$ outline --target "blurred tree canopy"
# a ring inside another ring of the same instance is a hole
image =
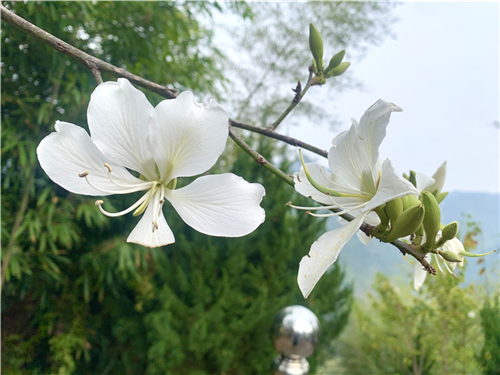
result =
[[[340,346],[342,372],[350,375],[375,373],[380,374],[436,375],[457,374],[496,374],[491,370],[499,364],[494,352],[498,353],[498,336],[499,321],[493,318],[499,314],[490,303],[481,309],[484,293],[472,284],[467,286],[462,285],[468,260],[466,260],[465,266],[456,268],[456,278],[438,273],[437,277],[427,277],[425,283],[418,293],[407,288],[396,286],[385,276],[379,273],[374,283],[375,295],[370,297],[369,307],[363,308],[358,302],[354,308],[355,318],[352,335],[342,339]],[[481,230],[475,223],[469,223],[468,230],[463,239],[464,246],[469,251],[474,250],[477,244],[474,238]]]
[[[87,102],[96,85],[91,73],[74,61],[4,22],[2,30],[2,214],[1,223],[2,260],[2,370],[7,374],[257,374],[268,373],[275,352],[268,334],[273,315],[285,305],[300,304],[310,307],[319,317],[325,331],[323,350],[316,359],[320,361],[332,351],[327,345],[345,326],[350,309],[352,289],[343,283],[344,275],[338,264],[324,277],[308,300],[304,301],[296,285],[297,263],[326,227],[324,221],[311,219],[283,206],[291,198],[298,204],[308,204],[240,151],[230,148],[216,168],[218,172],[230,170],[249,181],[262,183],[268,191],[263,203],[268,219],[255,233],[240,239],[228,239],[203,236],[185,225],[172,210],[166,207],[168,221],[178,241],[166,248],[148,249],[126,242],[126,237],[138,220],[130,216],[110,219],[100,214],[94,204],[95,199],[69,193],[49,180],[37,163],[36,148],[41,139],[50,133],[56,120],[66,121],[85,127]],[[241,19],[261,19],[263,14],[241,2],[220,5],[211,2],[38,2],[3,2],[7,8],[52,34],[89,53],[150,80],[181,89],[188,88],[202,96],[229,97],[222,89],[230,84],[222,67],[228,60],[212,43],[213,32],[206,23],[217,12],[226,11]],[[284,170],[291,170],[287,152],[270,141],[253,139],[262,153]],[[106,197],[106,203],[117,209],[130,205],[137,197],[131,196]],[[353,4],[343,10],[359,23],[370,8]],[[263,105],[264,116],[253,119],[256,124],[275,113]],[[146,91],[151,102],[156,105],[162,98]],[[353,28],[352,40],[366,35]],[[115,80],[113,76],[103,75],[104,80]],[[378,30],[380,22],[369,26]]]

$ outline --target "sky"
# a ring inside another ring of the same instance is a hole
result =
[[[404,109],[402,113],[393,113],[386,137],[380,149],[380,156],[391,160],[400,174],[411,169],[431,176],[443,161],[447,161],[447,178],[443,190],[499,193],[500,189],[500,149],[499,108],[499,3],[420,3],[401,3],[393,13],[400,19],[393,27],[395,39],[386,38],[380,46],[371,46],[362,61],[351,61],[351,75],[363,83],[363,89],[346,90],[338,95],[335,105],[340,125],[332,132],[327,119],[312,130],[309,126],[292,126],[281,130],[292,136],[326,150],[331,147],[331,141],[338,132],[349,129],[352,117],[358,119],[379,98],[393,102]]]

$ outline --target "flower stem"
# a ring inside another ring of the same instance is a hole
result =
[[[303,97],[304,97],[311,85],[313,72],[310,70],[308,80],[304,89],[300,90],[300,81],[295,90],[296,94],[292,102],[279,117],[269,128],[270,130],[274,131],[281,123],[287,116],[298,104]]]
[[[237,145],[241,148],[255,160],[258,164],[263,166],[274,174],[293,187],[294,185],[293,178],[289,175],[282,171],[266,160],[263,156],[258,153],[253,149],[242,139],[238,135],[234,133],[233,129],[230,126],[229,131],[229,135]]]

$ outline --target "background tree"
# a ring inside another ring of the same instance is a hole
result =
[[[385,276],[378,274],[373,286],[376,294],[372,296],[370,305],[365,309],[358,305],[355,309],[356,323],[352,330],[354,334],[341,344],[342,365],[347,374],[377,373],[384,374],[481,374],[481,367],[476,358],[484,342],[481,330],[481,318],[479,313],[482,303],[482,293],[473,284],[463,287],[465,268],[457,267],[457,278],[437,273],[437,277],[428,277],[418,293],[412,292],[411,288],[401,288],[395,285]],[[477,225],[473,223],[468,227],[469,231],[462,239],[467,250],[474,249],[477,243],[473,238],[479,231]]]
[[[274,353],[268,331],[273,316],[284,304],[301,303],[311,307],[322,320],[327,343],[337,335],[345,324],[350,304],[350,287],[342,286],[343,273],[336,265],[305,304],[296,285],[297,264],[310,245],[324,230],[324,223],[302,216],[284,207],[293,192],[240,152],[229,152],[218,167],[238,173],[248,180],[263,183],[269,192],[264,202],[268,219],[252,236],[240,239],[220,239],[201,236],[187,227],[167,208],[171,225],[177,236],[177,243],[164,249],[147,249],[124,242],[135,222],[128,217],[109,220],[95,209],[94,200],[71,194],[51,182],[39,167],[35,150],[41,139],[52,131],[56,119],[86,126],[85,113],[95,83],[92,75],[72,60],[5,23],[3,30],[2,103],[3,132],[2,137],[2,327],[3,371],[15,374],[57,373],[61,374],[186,373],[267,373]],[[223,87],[225,81],[221,67],[223,55],[212,44],[211,31],[200,24],[200,19],[209,17],[221,7],[214,3],[134,2],[109,2],[92,4],[88,2],[9,2],[6,6],[49,32],[94,55],[156,82],[218,96],[215,87]],[[284,150],[267,141],[260,141],[262,153],[288,171],[290,162]],[[131,203],[135,197],[108,197],[106,202],[119,209]],[[243,2],[229,7],[241,18],[253,14]],[[146,93],[154,105],[162,99],[157,95]],[[104,74],[104,80],[116,78]]]

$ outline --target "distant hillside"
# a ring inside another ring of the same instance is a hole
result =
[[[363,296],[370,289],[376,273],[381,272],[390,276],[394,280],[409,284],[411,280],[410,276],[413,270],[412,263],[409,256],[403,257],[395,247],[373,240],[368,246],[364,246],[355,235],[345,247],[339,257],[340,263],[344,266],[349,280],[354,282],[355,294],[359,297]],[[482,233],[477,238],[479,242],[477,252],[488,252],[495,249],[499,250],[500,238],[500,195],[483,193],[453,192],[442,202],[442,223],[448,223],[455,220],[459,222],[459,227],[465,229],[466,222],[471,220],[481,224]],[[477,265],[477,258],[471,258],[466,273],[466,283],[472,282],[481,284],[492,283],[498,283],[500,259],[500,251],[485,258],[483,264]],[[340,226],[335,218],[331,218],[328,223],[330,229]],[[486,271],[481,277],[478,272],[485,266]],[[471,216],[470,220],[467,216]]]

